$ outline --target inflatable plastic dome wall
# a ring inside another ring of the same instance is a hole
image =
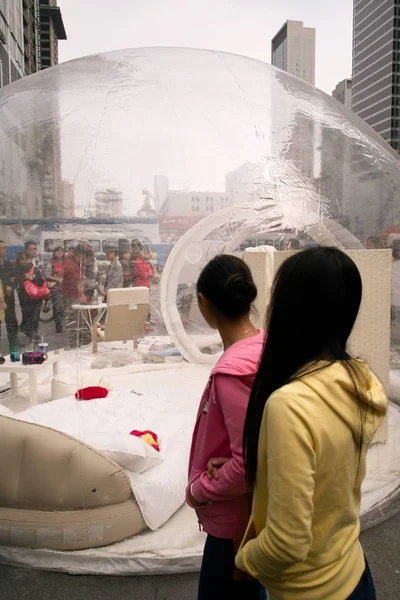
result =
[[[200,50],[153,48],[118,51],[72,61],[6,87],[0,94],[0,151],[2,174],[0,205],[0,236],[8,245],[8,254],[13,259],[27,241],[36,241],[40,264],[49,263],[53,250],[61,246],[66,251],[83,240],[95,260],[95,278],[89,265],[83,296],[89,301],[103,294],[108,265],[107,248],[134,253],[123,255],[124,285],[150,285],[150,306],[148,333],[165,334],[164,322],[179,319],[190,333],[205,332],[195,305],[194,285],[201,267],[215,252],[234,251],[263,242],[281,249],[301,247],[328,239],[347,249],[393,242],[387,236],[400,226],[399,204],[400,164],[398,155],[364,123],[324,93],[264,63],[234,55]],[[169,254],[186,232],[206,218],[209,224],[175,254],[180,262],[168,265],[175,287],[168,286],[161,303],[159,281]],[[40,315],[43,323],[54,315],[49,302]],[[63,334],[56,338],[60,346],[74,343]],[[165,317],[169,308],[177,303],[179,313]],[[49,336],[54,327],[39,327]],[[103,284],[95,292],[93,278]],[[150,262],[150,279],[144,264]],[[75,304],[84,300],[74,296]]]

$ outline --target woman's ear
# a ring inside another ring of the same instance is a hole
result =
[[[200,306],[204,307],[206,303],[205,300],[205,299],[202,293],[198,293],[197,296],[198,302]]]

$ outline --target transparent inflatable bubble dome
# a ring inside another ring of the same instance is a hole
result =
[[[110,52],[72,61],[7,86],[0,93],[0,238],[8,245],[8,255],[12,260],[30,239],[37,244],[37,262],[43,270],[59,247],[68,255],[70,248],[86,247],[79,264],[82,289],[70,289],[69,303],[100,301],[109,277],[110,249],[117,251],[123,262],[124,286],[140,285],[150,289],[150,310],[145,320],[148,336],[170,336],[188,359],[204,363],[221,348],[203,322],[197,307],[195,284],[201,268],[218,252],[241,253],[245,247],[267,244],[279,249],[297,249],[318,243],[330,243],[346,249],[393,246],[400,231],[399,191],[400,185],[400,159],[387,143],[366,124],[326,94],[266,64],[245,57],[210,51],[167,48],[148,48]],[[65,321],[60,337],[54,336],[50,308],[41,315],[39,335],[45,330],[53,345],[71,346],[70,325]],[[152,276],[143,271],[145,265],[151,266]]]

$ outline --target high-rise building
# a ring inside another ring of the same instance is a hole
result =
[[[63,187],[63,193],[64,205],[63,216],[68,217],[73,217],[75,213],[75,188],[74,184],[64,179],[62,183]]]
[[[57,0],[0,0],[0,87],[12,83],[25,75],[31,74],[54,65],[58,64],[58,40],[66,40],[66,33],[60,9],[57,5]]]
[[[303,22],[290,20],[285,23],[272,40],[271,47],[271,61],[273,65],[290,74],[310,84],[315,84],[315,74],[316,32],[314,28],[305,28]],[[296,168],[300,168],[302,173],[307,179],[307,184],[312,185],[320,170],[318,149],[319,143],[319,126],[311,120],[306,118],[300,112],[296,115],[291,132],[291,141],[284,156],[288,162]],[[302,143],[303,139],[309,141],[307,147]],[[276,103],[276,99],[272,98],[272,104]],[[275,110],[280,110],[277,105]]]
[[[24,42],[25,74],[28,75],[58,64],[58,41],[67,39],[66,33],[60,8],[57,5],[57,0],[22,0],[23,10]]]
[[[95,195],[95,216],[100,218],[123,217],[123,207],[124,205],[122,192],[114,189],[107,189],[105,190],[97,191]]]
[[[396,150],[400,153],[400,0],[353,0],[353,76],[352,109],[357,114],[376,130]]]
[[[345,79],[338,83],[335,89],[332,93],[332,97],[337,100],[350,110],[352,106],[352,79]]]
[[[24,45],[22,11],[22,0],[0,0],[0,88],[19,79],[23,76],[24,70],[24,53],[23,49]]]
[[[17,216],[25,218],[42,217],[54,218],[68,216],[73,212],[73,190],[63,185],[62,172],[60,132],[59,128],[36,119],[32,112],[30,122],[26,124],[22,135],[10,140],[9,144],[1,147],[0,161],[7,176],[7,180],[0,193],[0,214],[7,216]],[[17,79],[58,64],[58,39],[67,39],[60,11],[55,0],[0,0],[0,87],[13,82]],[[55,96],[52,110],[55,115],[59,110],[57,98]]]
[[[155,175],[154,182],[154,202],[157,215],[160,211],[160,210],[168,196],[169,188],[169,181],[167,177],[163,175]]]
[[[314,28],[304,27],[303,22],[288,20],[278,32],[272,40],[271,49],[271,64],[311,84],[315,85],[315,40],[316,34]]]
[[[26,76],[58,64],[58,40],[63,40],[67,38],[60,9],[57,5],[57,0],[22,0],[23,14],[24,44],[24,68]],[[42,213],[44,217],[67,216],[70,212],[69,199],[65,198],[65,194],[69,195],[67,188],[63,185],[60,144],[60,134],[58,129],[51,128],[38,135],[33,131],[33,135],[36,140],[37,150],[42,159],[42,165],[39,169],[39,177],[41,184]],[[55,104],[54,111],[59,110]]]
[[[24,44],[24,67],[25,75],[31,74],[39,70],[38,57],[38,49],[39,39],[38,32],[40,24],[39,13],[39,7],[38,0],[22,0],[23,10],[23,22]]]

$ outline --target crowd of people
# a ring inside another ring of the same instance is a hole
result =
[[[44,265],[39,264],[37,242],[27,240],[23,250],[16,255],[13,261],[7,260],[8,247],[5,241],[0,240],[0,320],[5,322],[10,349],[14,346],[22,344],[17,334],[23,333],[29,342],[39,341],[39,331],[40,315],[44,298],[51,301],[56,334],[62,333],[65,324],[68,330],[69,343],[73,348],[77,343],[89,341],[89,333],[80,321],[79,314],[73,307],[78,304],[95,304],[100,296],[105,296],[110,289],[139,286],[151,287],[151,283],[157,275],[157,266],[148,248],[138,240],[134,240],[131,245],[120,252],[117,248],[109,247],[107,253],[107,264],[104,281],[102,280],[97,259],[89,242],[83,240],[78,242],[66,252],[62,246],[54,248],[51,259]],[[18,324],[16,308],[16,297],[18,298],[22,319]],[[25,282],[31,282],[34,286],[27,286]]]
[[[18,343],[18,333],[22,331],[30,341],[38,340],[39,321],[41,302],[29,295],[25,286],[26,282],[32,282],[39,288],[44,286],[45,281],[42,273],[37,265],[37,243],[29,241],[25,245],[23,251],[17,254],[14,262],[6,259],[8,248],[5,241],[0,240],[0,298],[2,313],[5,322],[10,349]],[[16,296],[17,294],[22,315],[21,324],[18,323],[16,311]]]

